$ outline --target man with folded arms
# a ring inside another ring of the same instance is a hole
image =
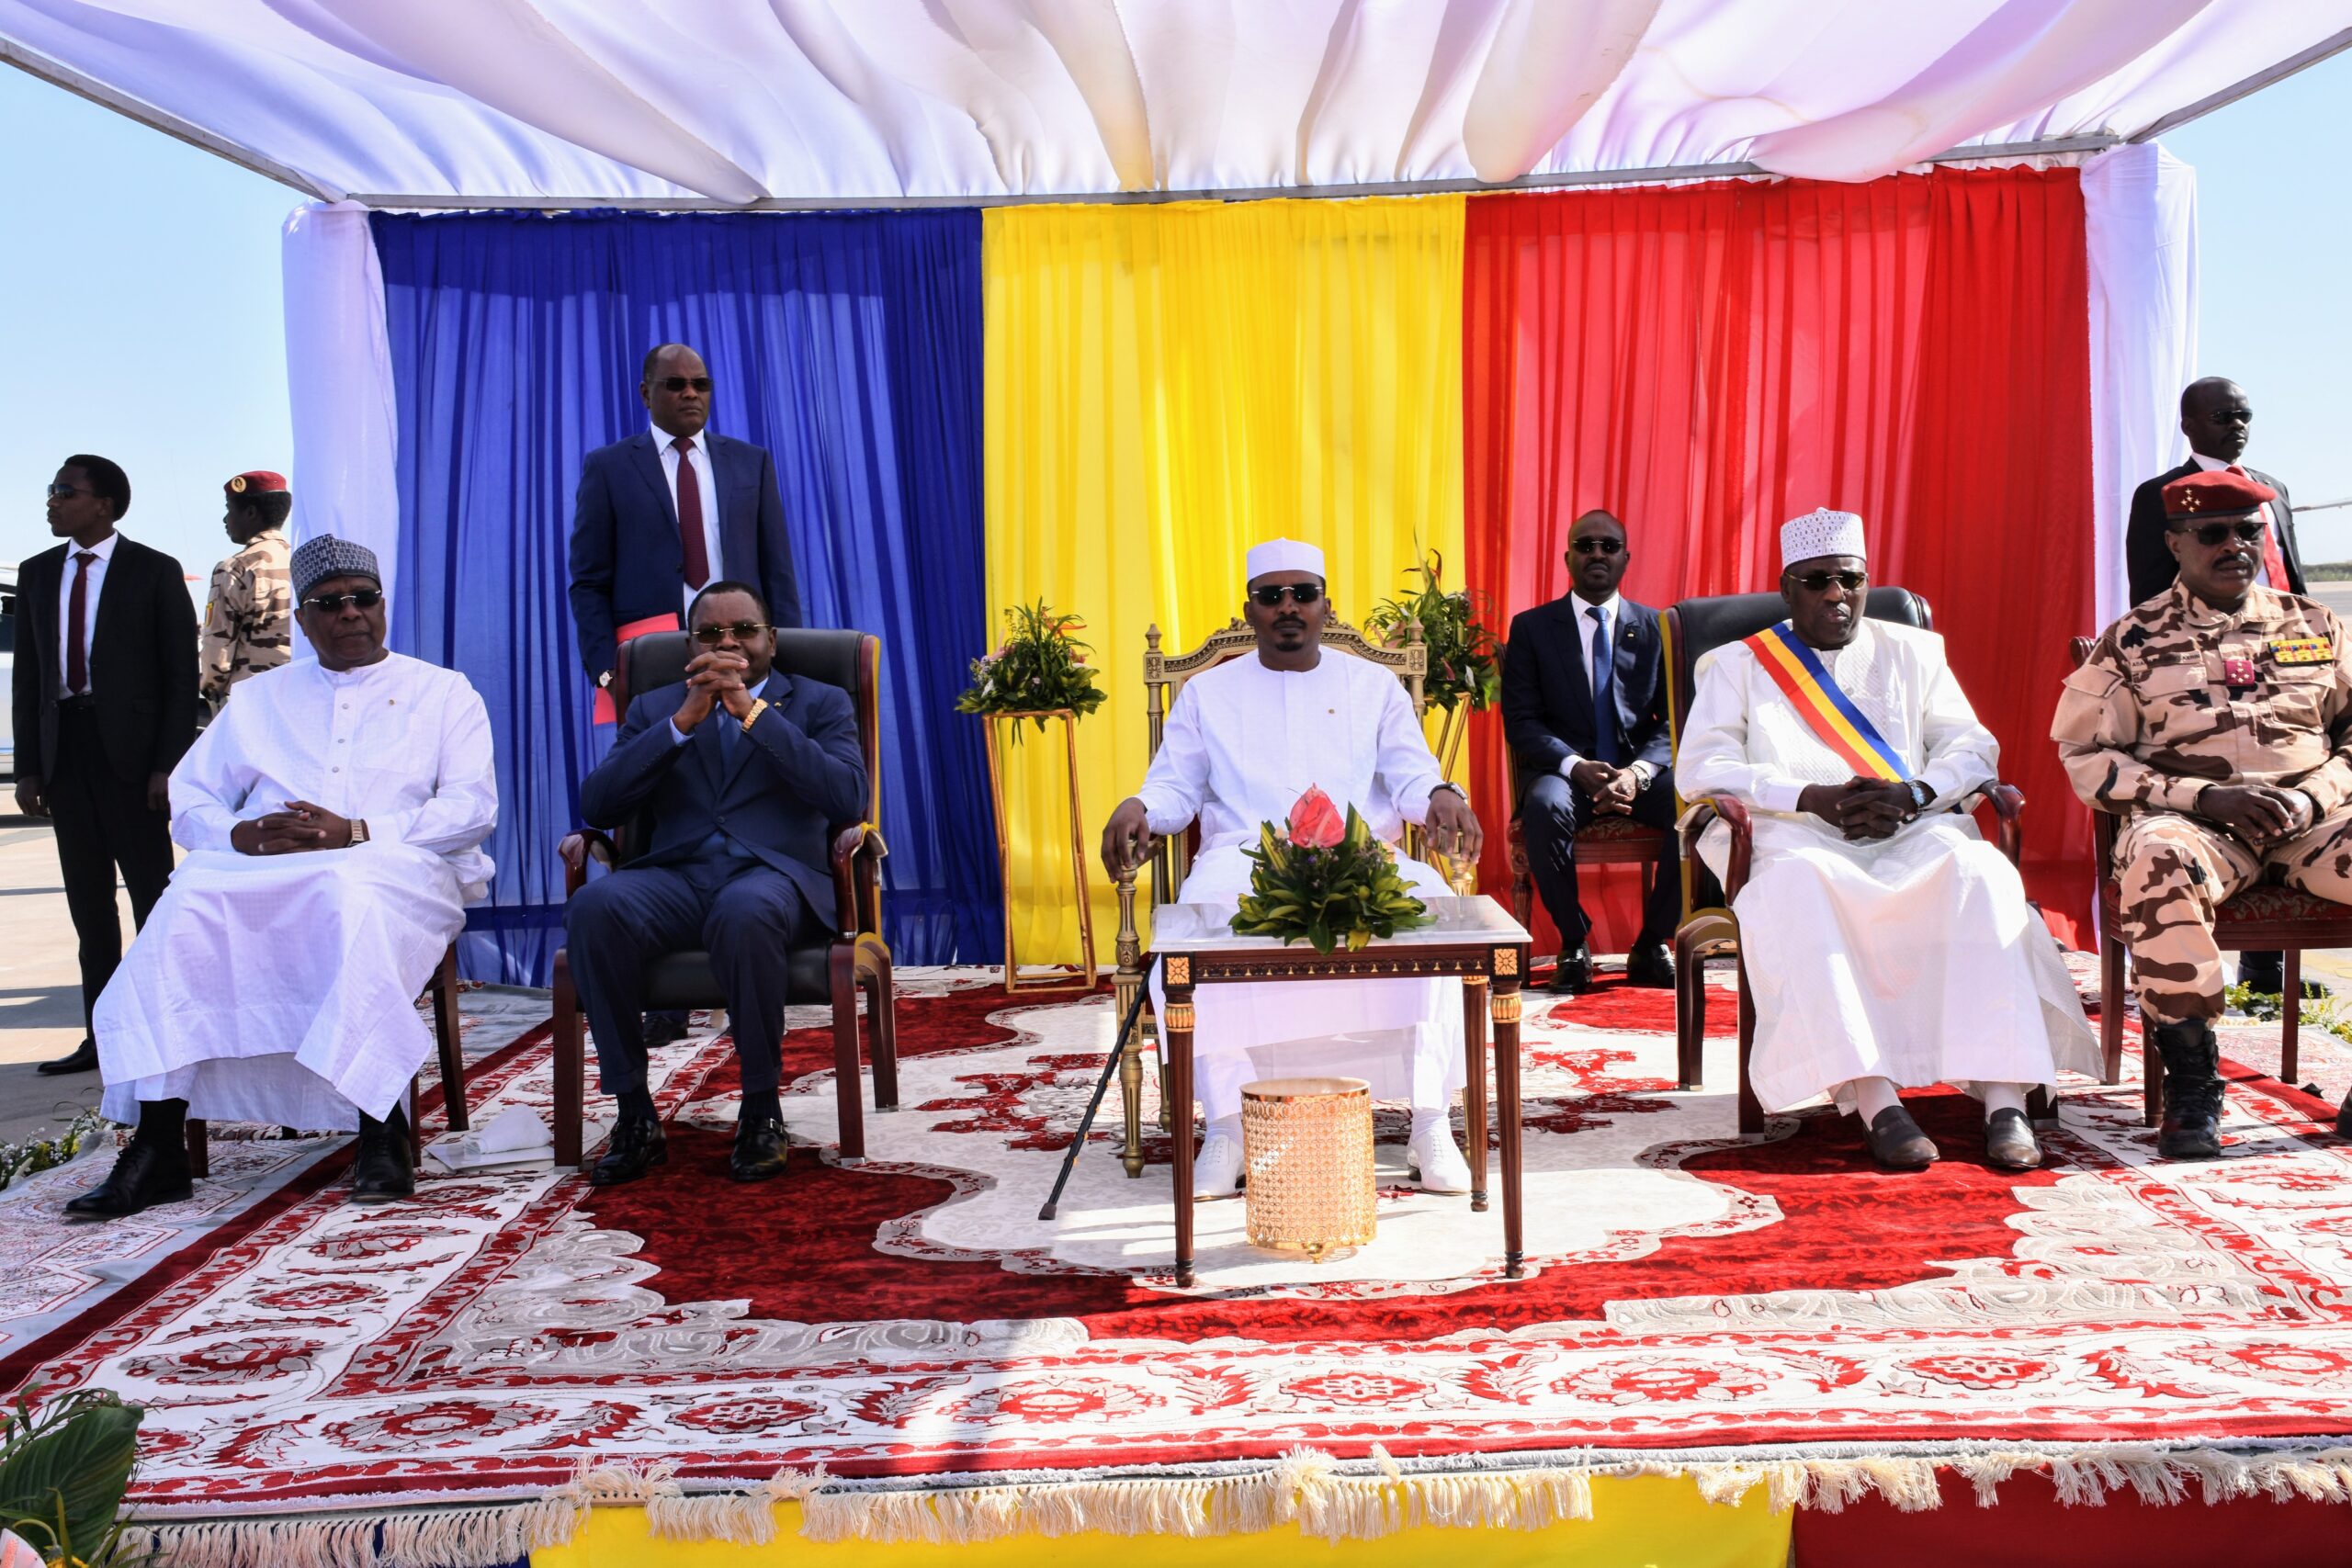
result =
[[[183,1131],[187,1116],[360,1133],[352,1196],[379,1201],[414,1190],[403,1097],[434,1045],[414,1002],[492,874],[480,847],[496,822],[491,733],[483,704],[463,676],[388,650],[379,563],[368,548],[326,535],[296,548],[289,564],[299,621],[318,658],[252,674],[170,775],[173,837],[189,852],[96,1007],[105,1115],[137,1128],[105,1183],[67,1203],[69,1213],[111,1218],[190,1194]]]
[[[1257,651],[1193,676],[1181,690],[1141,790],[1114,811],[1102,833],[1102,858],[1115,880],[1139,863],[1153,840],[1200,822],[1200,844],[1179,901],[1237,907],[1252,882],[1245,850],[1259,843],[1261,823],[1283,821],[1308,787],[1320,787],[1342,813],[1352,805],[1376,837],[1394,842],[1407,821],[1425,825],[1439,853],[1476,859],[1481,830],[1460,787],[1444,781],[1401,684],[1388,669],[1345,654],[1326,655],[1319,636],[1330,613],[1321,549],[1295,540],[1273,540],[1250,550],[1244,616],[1257,637]],[[1261,1077],[1340,1072],[1370,1079],[1374,1097],[1409,1100],[1413,1109],[1409,1156],[1426,1190],[1467,1191],[1470,1171],[1449,1130],[1450,1096],[1464,1084],[1460,981],[1381,978],[1303,986],[1272,983],[1207,986],[1196,993],[1195,1082],[1209,1128],[1195,1165],[1195,1198],[1231,1197],[1242,1175],[1241,1088]],[[1399,856],[1397,869],[1419,897],[1449,897],[1452,890],[1436,870]],[[1189,1106],[1175,1120],[1188,1130]]]
[[[1868,576],[1861,519],[1825,508],[1781,528],[1783,623],[1703,658],[1677,766],[1686,797],[1736,800],[1754,817],[1750,877],[1733,901],[1757,1020],[1750,1082],[1767,1111],[1783,1110],[1823,1093],[1861,1118],[1870,1152],[1888,1169],[1924,1169],[1939,1153],[1899,1101],[1900,1089],[1951,1082],[1984,1102],[1987,1161],[2001,1169],[2032,1168],[2041,1158],[2025,1108],[2030,1089],[2052,1083],[2057,1066],[2094,1067],[2097,1047],[2071,979],[2010,863],[1951,807],[1996,777],[1997,748],[1945,663],[1942,638],[1928,631],[1863,618]],[[1703,835],[1699,852],[1719,876],[1727,870],[1729,829],[1719,821]]]
[[[2107,628],[2086,662],[2066,679],[2052,728],[2072,783],[2086,805],[2121,817],[2110,871],[2121,885],[2121,936],[2131,951],[2143,1020],[2165,1067],[2159,1152],[2169,1159],[2217,1156],[2222,1094],[2212,1021],[2224,1009],[2224,980],[2213,928],[2217,907],[2274,871],[2287,885],[2335,902],[2352,902],[2352,660],[2338,617],[2323,604],[2258,582],[2271,487],[2237,469],[2216,468],[2173,479],[2163,491],[2177,580]],[[2347,1095],[2337,1129],[2352,1134],[2352,1095]]]

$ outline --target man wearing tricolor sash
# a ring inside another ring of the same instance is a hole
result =
[[[2097,1046],[2071,979],[2010,863],[1951,807],[1997,777],[1997,748],[1945,662],[1942,638],[1926,630],[1863,619],[1868,577],[1861,519],[1820,509],[1781,528],[1782,592],[1790,618],[1703,660],[1676,765],[1685,798],[1733,797],[1754,816],[1754,852],[1748,881],[1734,900],[1758,1022],[1750,1080],[1767,1110],[1783,1110],[1824,1093],[1861,1120],[1872,1156],[1891,1169],[1922,1169],[1939,1154],[1900,1103],[1898,1089],[1951,1082],[1984,1102],[1986,1158],[2000,1169],[2030,1169],[2041,1159],[2025,1109],[2028,1090],[2052,1082],[2058,1066],[2094,1070]],[[1719,822],[1701,840],[1700,853],[1720,876],[1727,867],[1728,830]]]

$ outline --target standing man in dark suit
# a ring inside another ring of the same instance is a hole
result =
[[[1518,807],[1533,879],[1563,940],[1551,989],[1577,995],[1590,987],[1589,919],[1580,908],[1574,841],[1577,829],[1600,815],[1626,815],[1649,827],[1671,828],[1675,812],[1661,639],[1657,611],[1622,598],[1617,587],[1630,561],[1626,530],[1610,513],[1594,509],[1576,520],[1566,558],[1572,592],[1514,616],[1507,646],[1499,695],[1507,738],[1521,788]],[[1675,976],[1668,944],[1680,918],[1680,886],[1669,856],[1657,864],[1640,932],[1629,954],[1628,977],[1634,986],[1672,988]]]
[[[2253,413],[2247,392],[2226,378],[2210,377],[2192,382],[2180,395],[2181,427],[2192,448],[2188,460],[2138,485],[2132,498],[2126,536],[2127,570],[2132,604],[2140,605],[2171,590],[2177,566],[2167,537],[2167,520],[2163,497],[2164,487],[2200,470],[2234,469],[2278,492],[2257,513],[2267,525],[2256,582],[2282,593],[2307,594],[2286,486],[2273,476],[2244,467],[2240,460],[2249,442]],[[2240,953],[2237,980],[2257,993],[2277,996],[2284,989],[2283,955],[2276,951]],[[2307,994],[2326,995],[2323,984],[2306,981]]]
[[[654,618],[678,626],[689,603],[711,581],[729,577],[757,585],[776,626],[797,628],[803,618],[775,466],[767,450],[707,431],[713,384],[703,358],[688,345],[665,343],[646,355],[639,390],[652,428],[587,454],[581,473],[570,547],[571,602],[584,670],[602,690],[613,682],[620,629]],[[657,1047],[684,1038],[687,1020],[678,1013],[656,1013],[644,1020],[645,1044]]]
[[[636,696],[608,757],[582,783],[582,813],[593,824],[613,828],[645,808],[653,815],[652,844],[638,860],[584,886],[565,909],[571,965],[596,1044],[602,1088],[618,1100],[618,1116],[606,1153],[591,1175],[598,1186],[634,1180],[666,1159],[665,1139],[646,1085],[646,1051],[629,1026],[642,1014],[646,964],[676,950],[707,950],[728,1000],[743,1091],[729,1175],[738,1181],[763,1180],[785,1170],[788,1148],[778,1099],[789,952],[837,919],[827,840],[831,824],[857,818],[866,807],[867,777],[851,699],[836,688],[773,672],[775,639],[763,603],[749,584],[722,581],[708,584],[689,613],[699,649],[683,682]]]
[[[103,457],[78,455],[67,458],[47,491],[49,529],[66,543],[33,557],[20,567],[13,698],[19,810],[52,819],[67,904],[77,934],[86,1036],[74,1053],[39,1067],[51,1074],[96,1070],[98,1056],[88,1029],[90,1011],[120,961],[123,947],[115,893],[118,867],[131,901],[135,927],[143,924],[173,873],[167,778],[197,733],[198,629],[180,562],[116,533],[115,523],[128,511],[131,490],[121,468]]]

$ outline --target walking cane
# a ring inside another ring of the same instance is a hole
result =
[[[1148,992],[1148,984],[1153,964],[1158,963],[1156,954],[1145,966],[1143,982],[1139,984],[1068,1152],[1051,1193],[1037,1215],[1042,1222],[1055,1220],[1058,1202],[1064,1191],[1079,1155],[1086,1142],[1111,1080],[1120,1066],[1127,1041],[1135,1029]]]

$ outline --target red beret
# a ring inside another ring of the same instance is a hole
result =
[[[265,470],[251,470],[233,477],[224,483],[224,492],[232,499],[249,497],[259,494],[286,492],[288,484],[284,477],[275,472]]]
[[[2165,486],[2162,496],[2167,519],[2180,520],[2244,515],[2254,513],[2262,504],[2278,498],[2275,490],[2243,472],[2225,468],[2194,472]]]

